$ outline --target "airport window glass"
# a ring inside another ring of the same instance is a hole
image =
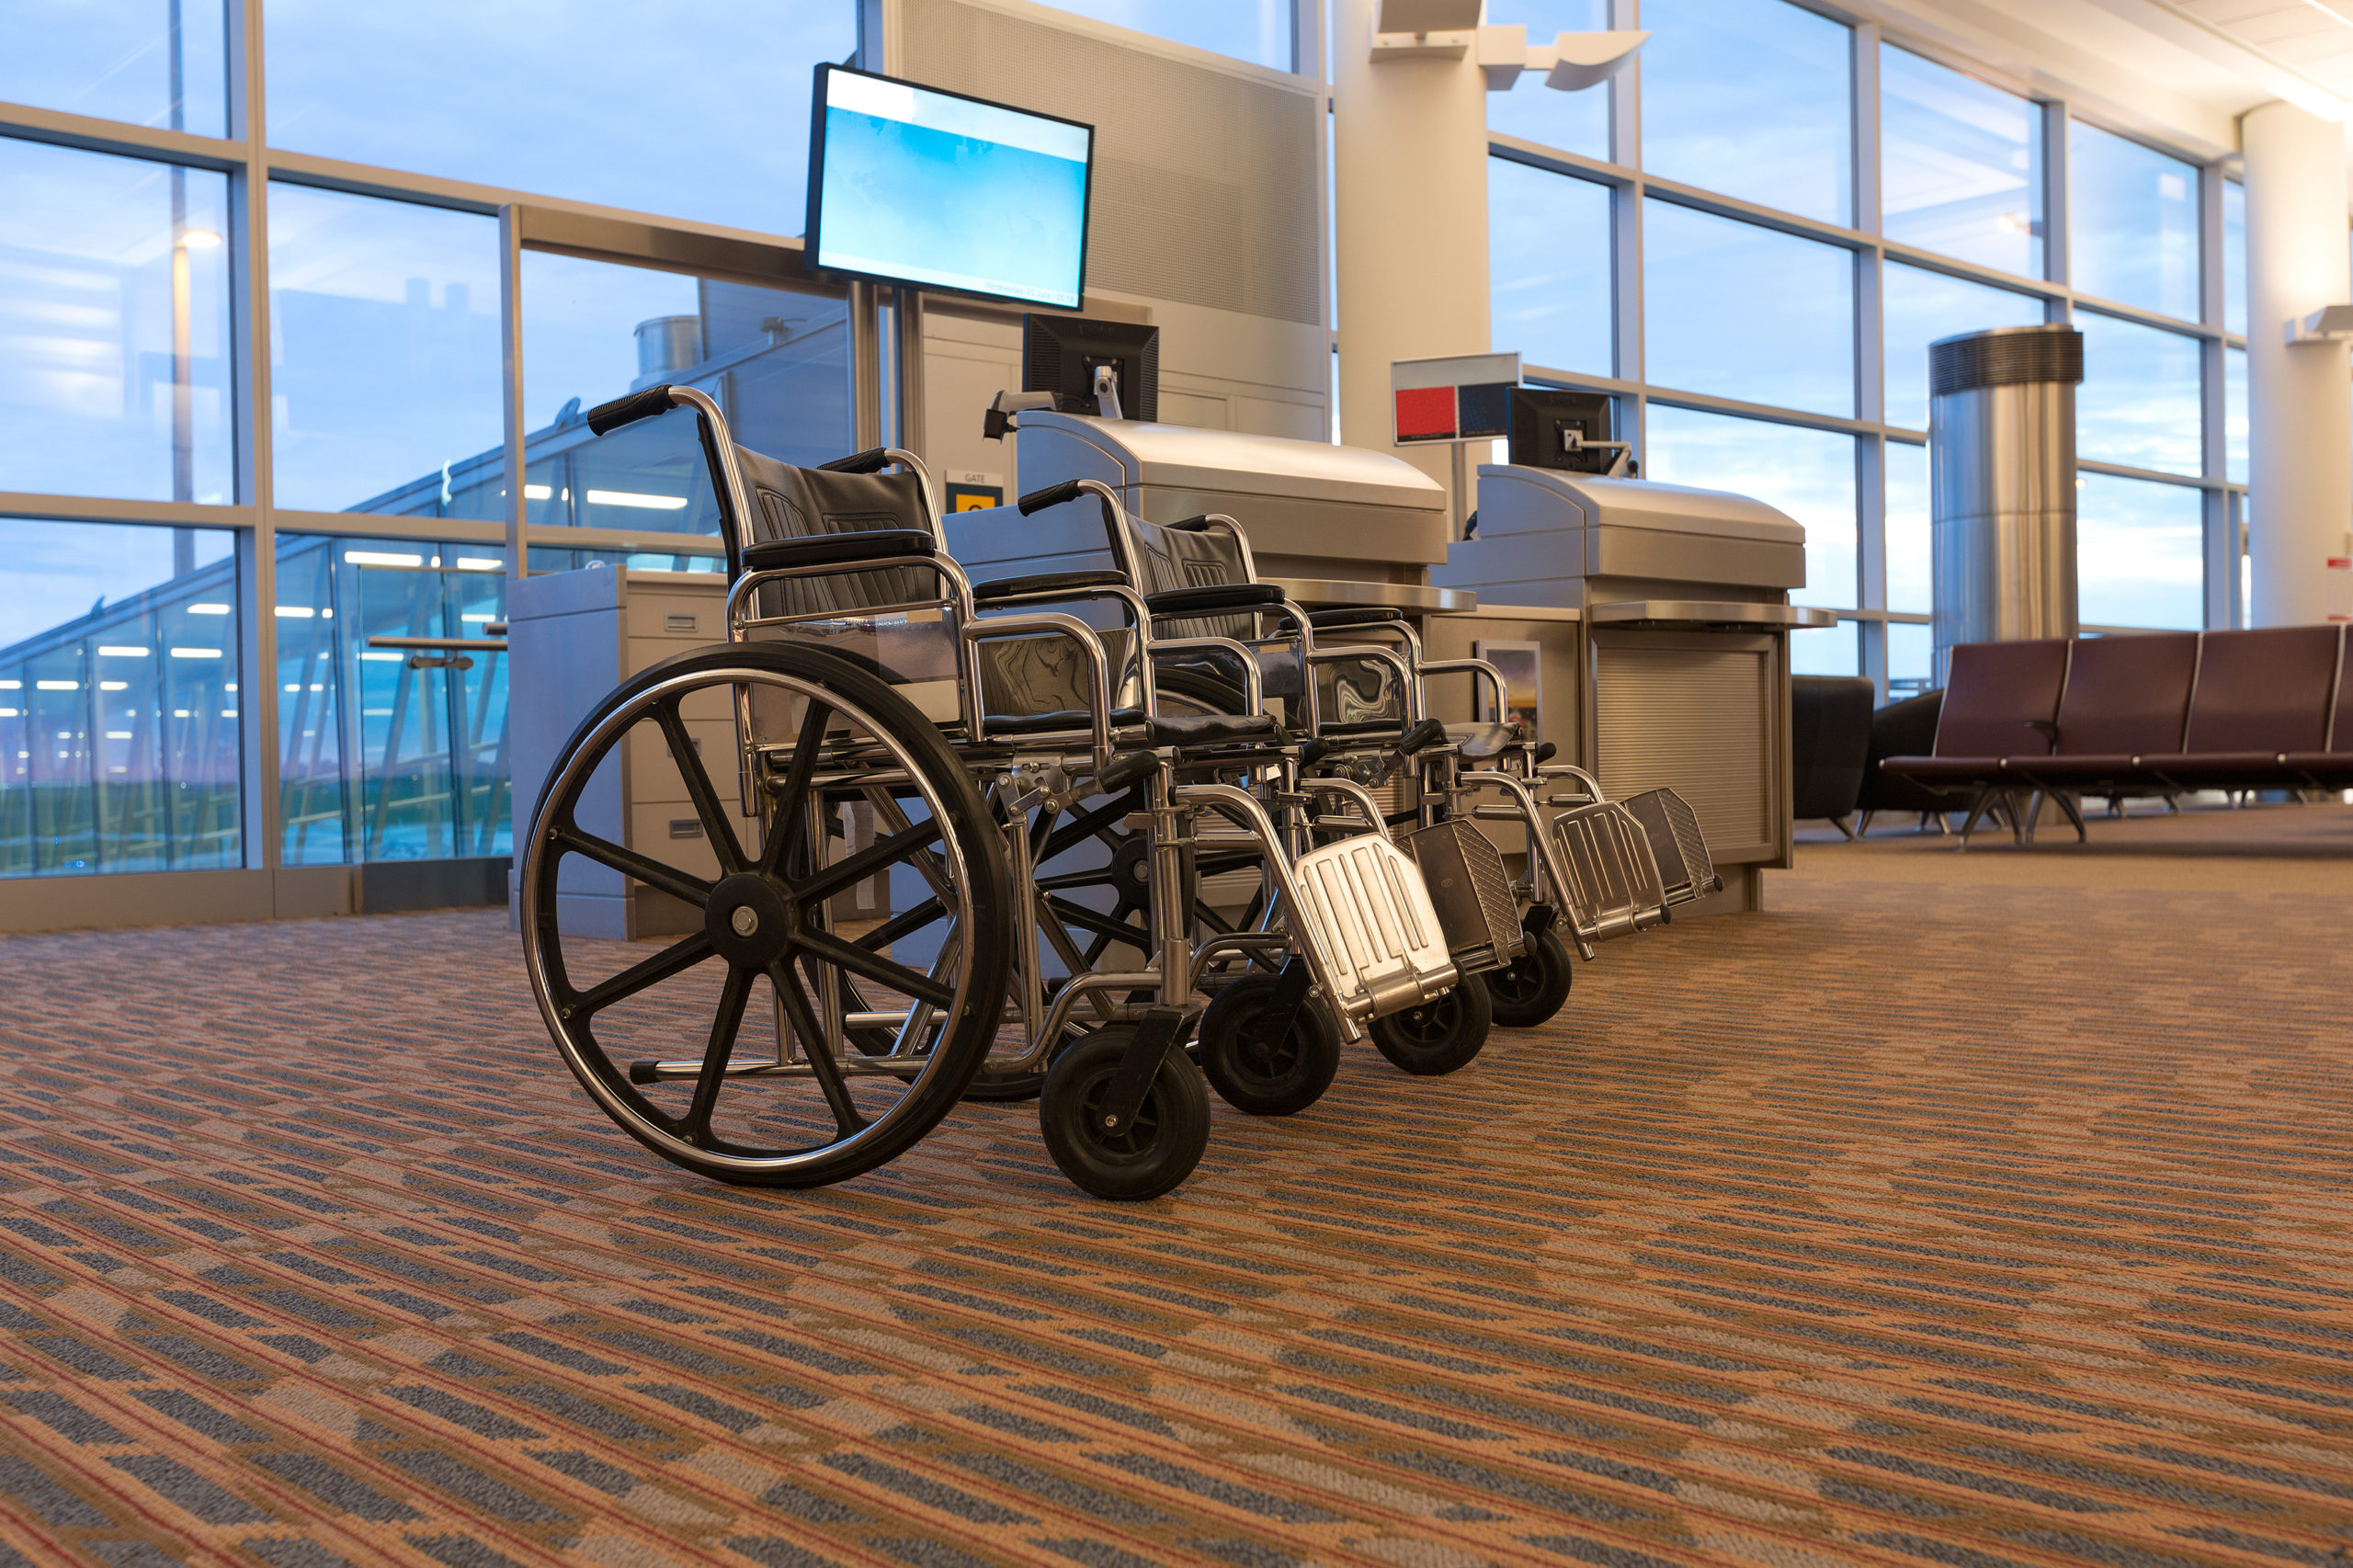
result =
[[[2229,483],[2242,484],[2248,483],[2248,453],[2249,422],[2247,351],[2242,348],[2227,347],[2223,351],[2225,477]]]
[[[238,594],[233,537],[225,530],[0,518],[0,557],[7,561],[7,592],[0,597],[0,876],[17,877],[234,867],[242,863]]]
[[[1779,509],[1805,527],[1806,586],[1791,593],[1791,603],[1848,608],[1858,602],[1855,440],[1847,435],[1652,403],[1647,410],[1643,475],[1650,479],[1750,495]]]
[[[1737,400],[1850,417],[1855,413],[1853,257],[1844,249],[1653,199],[1644,201],[1644,330],[1649,382]]]
[[[1919,694],[1936,686],[1933,666],[1933,627],[1926,622],[1886,622],[1887,687],[1891,700]]]
[[[2247,304],[2246,281],[2245,201],[2244,186],[2235,180],[2223,182],[2222,200],[2222,238],[2221,246],[2224,278],[2223,296],[2224,331],[2240,335],[2245,334]]]
[[[1859,630],[1854,622],[1843,621],[1832,627],[1794,631],[1790,635],[1790,668],[1793,675],[1853,676],[1859,672]]]
[[[842,296],[827,291],[796,291],[529,251],[523,257],[522,299],[527,515],[531,523],[713,534],[720,525],[693,414],[683,409],[596,438],[584,423],[584,411],[635,389],[666,381],[700,388],[718,400],[740,444],[782,460],[810,466],[844,456],[853,445],[847,313]]]
[[[1295,64],[1294,22],[1291,0],[1043,0],[1055,8],[1287,73],[1298,68]]]
[[[2196,338],[2085,311],[2075,321],[2085,338],[2085,381],[2077,391],[2077,439],[2079,455],[2086,459],[2195,477],[2202,472],[2200,346]]]
[[[2071,203],[2070,265],[2073,284],[2080,292],[2188,320],[2200,317],[2200,278],[2197,170],[2188,164],[2097,128],[2075,120],[2069,128]]]
[[[9,430],[0,448],[0,490],[220,504],[234,499],[225,176],[148,161],[12,140],[0,140],[0,415]]]
[[[2078,481],[2078,599],[2080,619],[2084,625],[2195,630],[2203,625],[2203,494],[2193,487],[2086,472]]]
[[[1889,260],[1882,272],[1885,418],[1889,424],[1925,431],[1929,420],[1929,346],[1938,339],[1983,328],[2039,324],[2045,318],[2041,299]]]
[[[1486,95],[1488,129],[1598,160],[1609,158],[1609,91],[1607,84],[1574,92],[1556,91],[1544,85],[1542,73],[1525,72],[1511,89]],[[1549,46],[1561,32],[1597,32],[1609,29],[1607,0],[1517,0],[1506,20],[1524,24],[1529,46]]]
[[[1642,24],[1652,32],[1641,53],[1642,163],[1656,176],[1816,219],[1847,223],[1852,207],[1851,36],[1847,27],[1779,0],[1644,0]]]
[[[1934,609],[1931,540],[1930,456],[1928,447],[1891,440],[1884,447],[1884,533],[1885,608],[1897,612],[1927,613]]]
[[[12,0],[0,25],[0,100],[210,136],[227,135],[226,11],[222,0]]]
[[[284,507],[494,519],[503,516],[504,437],[496,222],[488,217],[273,182],[268,196],[275,504]]]
[[[278,541],[275,606],[282,854],[288,865],[509,854],[511,807],[506,773],[506,662],[503,652],[384,646],[418,639],[492,640],[487,628],[505,619],[506,551],[491,544],[284,535]]]
[[[1488,166],[1493,346],[1498,352],[1518,351],[1528,365],[1601,376],[1614,374],[1610,215],[1612,194],[1607,187],[1493,157]]]
[[[1891,46],[1882,46],[1880,59],[1882,231],[1890,239],[2020,275],[2040,276],[2043,259],[2040,108],[2032,102]]]
[[[856,8],[847,0],[707,0],[688,12],[660,6],[597,7],[593,13],[551,0],[412,0],[398,6],[354,6],[329,0],[267,0],[268,134],[273,147],[779,234],[799,234],[804,223],[809,97],[815,63],[849,58],[857,48]]]

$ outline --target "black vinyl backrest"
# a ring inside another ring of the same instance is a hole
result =
[[[1142,581],[1135,586],[1145,595],[1183,588],[1251,582],[1238,543],[1220,527],[1196,532],[1173,529],[1131,515],[1131,532]],[[1166,620],[1157,625],[1156,635],[1177,638],[1205,636],[1247,639],[1256,634],[1254,616],[1232,613]]]
[[[933,531],[918,476],[913,473],[851,474],[785,464],[738,446],[736,459],[752,502],[752,515],[744,521],[745,548],[770,540],[891,530]],[[758,613],[766,616],[824,613],[850,615],[880,606],[937,600],[942,593],[941,580],[929,569],[902,567],[779,582],[757,590]]]

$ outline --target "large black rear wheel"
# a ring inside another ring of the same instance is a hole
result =
[[[575,1078],[621,1130],[665,1160],[721,1182],[796,1187],[842,1181],[893,1159],[938,1124],[982,1066],[1002,1019],[1012,955],[1010,881],[1002,845],[972,778],[930,721],[879,677],[830,652],[775,642],[695,649],[635,676],[600,702],[561,751],[522,846],[522,924],[528,970],[545,1020]]]

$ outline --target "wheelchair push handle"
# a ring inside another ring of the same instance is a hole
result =
[[[1081,482],[1073,479],[1021,496],[1017,502],[1017,509],[1026,517],[1038,512],[1075,499],[1084,493]]]
[[[817,465],[821,470],[857,474],[875,473],[889,466],[892,460],[888,448],[878,447]]]
[[[670,384],[665,383],[636,392],[598,405],[588,412],[585,419],[594,435],[602,436],[631,424],[665,413],[675,406]]]

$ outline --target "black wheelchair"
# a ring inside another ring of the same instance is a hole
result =
[[[1216,634],[1164,634],[1154,622],[1222,606],[1233,590],[1148,593],[1100,573],[972,583],[948,553],[929,480],[913,455],[884,448],[809,470],[736,447],[713,400],[691,387],[656,386],[591,411],[597,435],[682,406],[695,411],[728,550],[728,642],[678,654],[629,679],[597,704],[561,750],[521,845],[520,914],[527,968],[546,1024],[582,1087],[632,1139],[679,1166],[727,1183],[807,1187],[869,1172],[913,1146],[963,1097],[1037,1097],[1043,1140],[1064,1175],[1097,1197],[1142,1199],[1170,1190],[1196,1167],[1209,1139],[1204,1066],[1230,1100],[1267,1114],[1304,1108],[1332,1079],[1340,1038],[1443,994],[1461,980],[1414,862],[1378,831],[1297,852],[1270,814],[1301,795],[1302,744],[1268,709],[1250,651]],[[1269,919],[1204,932],[1188,907],[1202,821],[1219,822],[1262,886]],[[686,934],[634,962],[582,935],[584,912],[625,884],[675,902]],[[1223,655],[1240,695],[1223,710],[1165,710],[1154,669]],[[1136,887],[1140,922],[1066,894],[1099,873],[1108,857]],[[1132,526],[1108,488],[1079,483],[1023,499],[1025,512],[1093,494],[1114,539]],[[1183,1041],[1211,1012],[1222,1046],[1196,1066]],[[1265,971],[1251,987],[1217,983],[1237,960]],[[1294,640],[1303,664],[1317,657],[1303,624]]]

